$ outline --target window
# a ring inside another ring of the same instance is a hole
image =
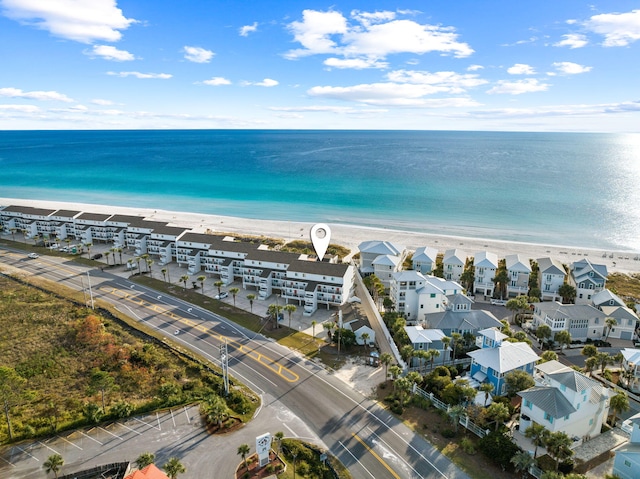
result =
[[[553,418],[549,413],[545,413],[544,418],[546,420],[551,424],[553,423]]]
[[[526,399],[524,404],[526,408],[527,407],[528,409],[532,409],[532,405],[531,401],[527,400]]]
[[[631,462],[627,460],[626,461],[625,459],[624,464],[626,467],[631,467]]]

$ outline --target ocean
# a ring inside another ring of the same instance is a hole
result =
[[[196,212],[250,218],[351,224],[458,236],[626,251],[640,251],[640,134],[621,134],[428,131],[179,130],[148,130],[140,131],[0,131],[0,197],[52,200]]]

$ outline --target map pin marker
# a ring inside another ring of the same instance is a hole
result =
[[[310,238],[315,251],[319,261],[322,261],[330,242],[331,231],[328,225],[323,223],[319,223],[314,225],[311,229],[310,234]]]

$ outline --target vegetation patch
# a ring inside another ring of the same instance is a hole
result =
[[[4,358],[0,370],[0,399],[8,405],[8,419],[0,423],[0,442],[49,434],[61,430],[129,416],[159,408],[201,401],[206,398],[219,397],[223,391],[222,380],[214,369],[194,360],[183,352],[169,347],[161,341],[145,335],[110,316],[108,311],[94,311],[78,305],[76,301],[60,297],[66,288],[52,283],[57,295],[5,276],[0,276],[0,356]],[[232,393],[224,402],[229,415],[244,419],[251,417],[259,401],[235,384]]]

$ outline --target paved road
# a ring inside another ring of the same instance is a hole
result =
[[[84,445],[81,451],[70,444],[64,452],[67,464],[89,466],[125,459],[132,460],[142,452],[151,451],[166,459],[172,455],[178,455],[194,477],[207,477],[216,470],[216,477],[229,477],[238,463],[237,446],[245,442],[253,446],[255,436],[264,432],[283,431],[287,436],[300,437],[326,447],[348,467],[355,478],[422,478],[429,477],[468,478],[426,441],[415,434],[385,410],[355,391],[320,367],[272,341],[239,327],[222,317],[100,270],[92,270],[58,258],[44,257],[29,261],[24,253],[0,250],[0,262],[18,267],[25,271],[63,283],[73,288],[86,290],[90,302],[88,270],[93,296],[113,303],[117,308],[140,321],[165,333],[167,337],[216,361],[221,342],[226,341],[229,348],[231,373],[262,396],[263,403],[254,420],[242,430],[223,438],[207,436],[200,427],[189,426],[161,431],[150,428],[143,434],[131,433],[125,444],[113,438],[107,451],[97,442],[80,435]],[[19,478],[42,477],[41,457],[46,457],[51,450],[35,445],[41,455],[38,462],[15,449],[0,454],[0,477]]]

